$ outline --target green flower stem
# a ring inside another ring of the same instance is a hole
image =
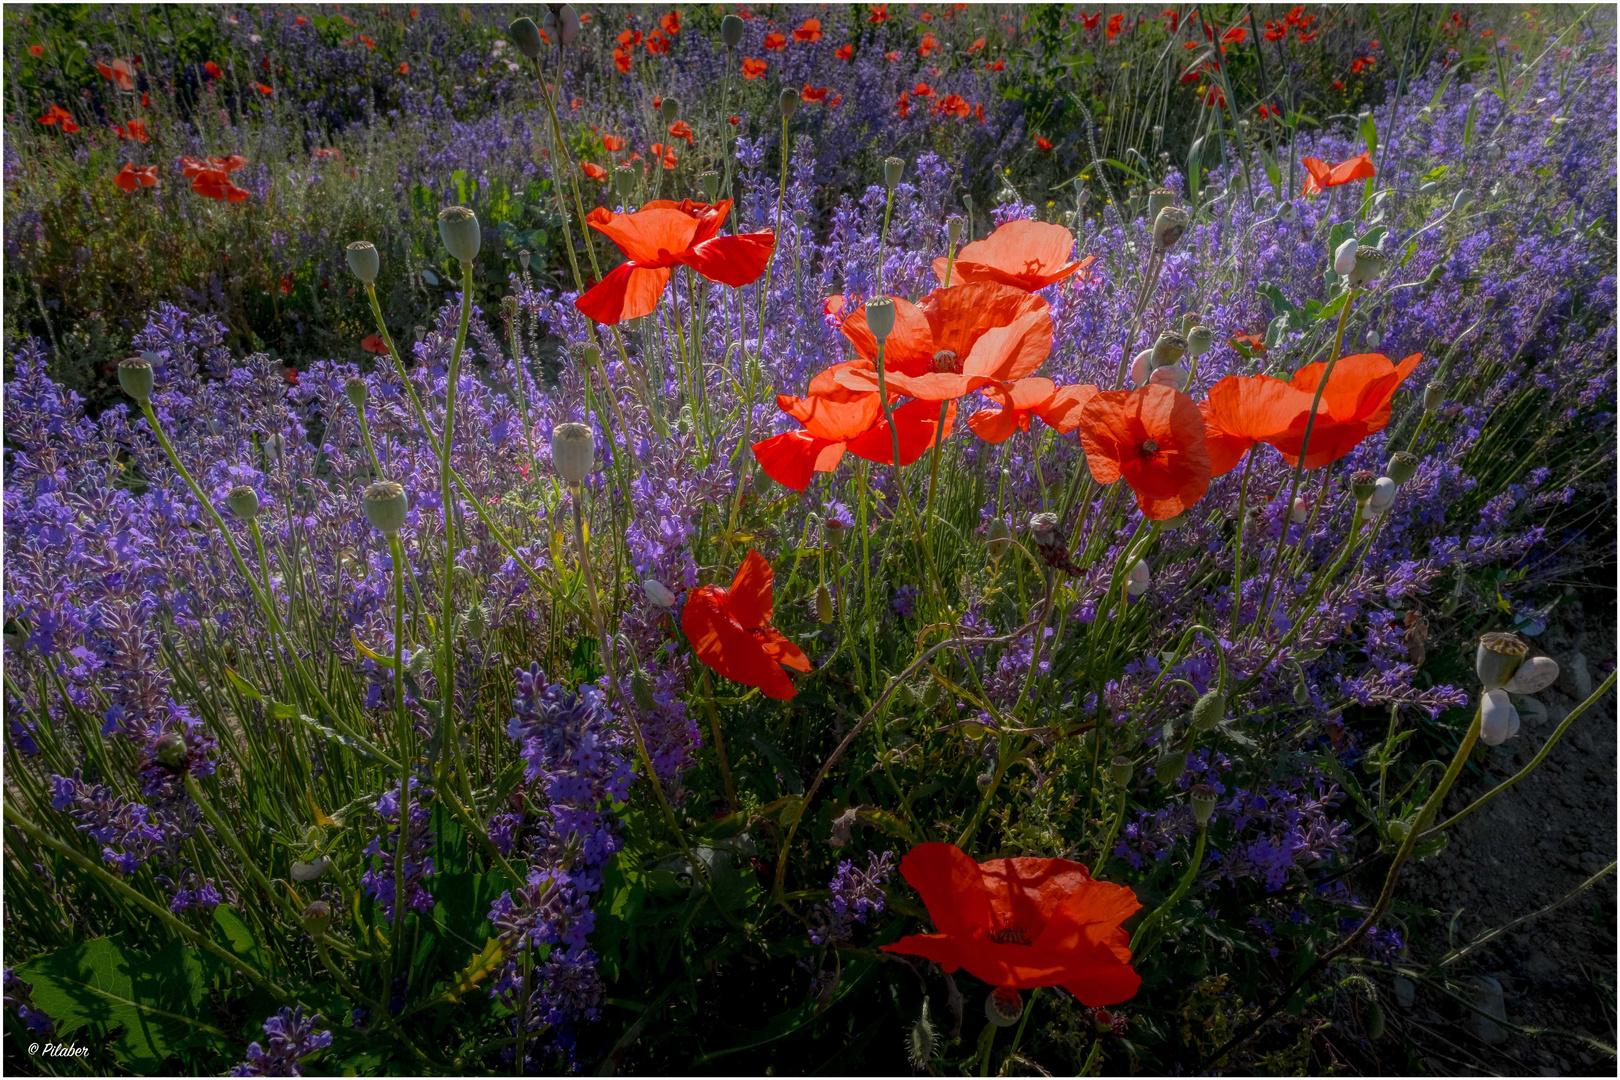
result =
[[[23,816],[7,799],[4,805],[4,819],[33,840],[55,851],[88,873],[117,897],[142,909],[155,918],[174,934],[215,956],[280,1002],[299,1003],[295,995],[277,985],[242,958],[230,952],[177,918],[165,907],[153,901],[75,849],[51,836]]]
[[[212,806],[194,777],[188,771],[184,776],[184,786],[209,823],[241,862],[248,875],[272,901],[276,901],[291,918],[294,925],[300,925],[302,916],[285,894],[277,890],[245,849],[235,828],[226,822]]]
[[[1135,962],[1139,962],[1157,942],[1157,935],[1149,936],[1149,930],[1155,930],[1170,909],[1183,898],[1195,879],[1201,866],[1207,839],[1207,825],[1201,825],[1192,858],[1177,887],[1167,899],[1138,925],[1131,938],[1130,947]]]
[[[714,744],[727,798],[728,811],[735,813],[739,806],[734,782],[727,758],[721,726],[716,708],[709,669],[705,666],[700,674],[705,704],[709,716]]]
[[[442,639],[439,684],[440,712],[443,740],[448,749],[464,793],[470,797],[470,782],[461,759],[460,740],[455,715],[454,621],[452,599],[454,580],[453,573],[457,551],[454,527],[456,505],[450,460],[454,439],[455,407],[461,360],[469,325],[473,290],[472,263],[462,263],[462,300],[457,332],[447,372],[443,434],[439,441],[440,493],[443,504],[445,546],[441,598]],[[396,896],[396,904],[403,903],[403,893]],[[402,807],[408,794],[402,790]],[[404,820],[402,808],[401,829],[403,839]]]
[[[1122,823],[1127,801],[1127,791],[1122,787],[1117,797],[1116,805],[1110,826],[1094,863],[1091,868],[1092,879],[1097,879],[1108,858],[1112,844]],[[1098,731],[1095,736],[1100,739],[1102,732]]]
[[[1240,488],[1240,494],[1234,550],[1232,632],[1235,639],[1240,629],[1241,621],[1243,567],[1243,543],[1247,525],[1246,505],[1249,480],[1255,453],[1255,447],[1251,447],[1245,458],[1244,470]]]

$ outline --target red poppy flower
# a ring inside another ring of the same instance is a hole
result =
[[[29,49],[30,54],[35,57],[39,57],[43,56],[44,48],[42,45],[35,44],[30,46]]]
[[[360,345],[363,350],[379,355],[387,354],[388,348],[383,338],[377,334],[371,334],[362,339]]]
[[[632,58],[630,53],[622,47],[616,47],[612,53],[616,69],[622,74],[629,74],[632,66]]]
[[[835,56],[839,59],[847,61],[852,59],[854,52],[854,48],[852,44],[846,44],[835,50]]]
[[[1302,158],[1301,163],[1307,170],[1308,175],[1303,191],[1305,195],[1319,194],[1327,188],[1354,181],[1370,178],[1375,175],[1375,169],[1369,154],[1363,153],[1330,167],[1321,160],[1311,157]]]
[[[105,78],[114,82],[119,89],[128,90],[134,90],[134,66],[128,61],[121,59],[115,59],[111,63],[97,62],[95,66],[98,72]]]
[[[970,55],[983,49],[986,45],[986,38],[982,36],[974,41],[966,51],[966,55]]]
[[[930,292],[916,305],[895,297],[895,326],[884,347],[885,384],[891,392],[936,402],[955,399],[989,384],[1014,382],[1032,374],[1051,352],[1053,333],[1048,303],[1040,297],[997,282],[985,281]],[[848,316],[840,328],[861,358],[839,377],[840,385],[863,392],[877,389],[877,348],[863,309]]]
[[[691,145],[695,145],[693,129],[686,121],[678,120],[669,125],[668,130],[669,137],[676,138],[684,138]]]
[[[1248,350],[1247,352],[1256,355],[1265,355],[1267,351],[1263,335],[1254,333],[1239,333],[1229,339],[1231,344],[1240,351]]]
[[[601,166],[590,162],[581,162],[581,170],[588,178],[599,181],[605,181],[608,176],[607,170]]]
[[[1221,39],[1223,43],[1241,43],[1246,39],[1248,31],[1245,27],[1233,27],[1224,33]]]
[[[873,5],[867,21],[871,24],[880,24],[888,20],[889,16],[887,11],[888,3]]]
[[[741,70],[743,77],[750,80],[755,79],[763,75],[769,66],[765,61],[751,58],[745,58],[742,63]]]
[[[672,36],[679,34],[681,27],[681,16],[679,10],[672,10],[660,18],[660,26],[665,33]]]
[[[307,17],[301,16],[295,16],[295,25],[307,25],[309,21]]]
[[[408,62],[402,61],[396,70],[399,75],[408,74],[410,70]]]
[[[940,964],[948,974],[962,968],[991,986],[1023,989],[1059,985],[1090,1007],[1114,1004],[1133,998],[1142,982],[1130,965],[1129,935],[1121,924],[1142,907],[1129,887],[1094,881],[1085,866],[1062,859],[1026,858],[1001,859],[978,863],[951,843],[925,843],[912,848],[901,861],[901,873],[922,897],[938,933],[906,936],[883,951],[924,957]]]
[[[917,82],[911,92],[915,97],[933,97],[934,91],[930,84],[922,82]]]
[[[621,151],[625,145],[623,138],[611,134],[603,137],[603,141],[604,149],[610,153],[615,153]]]
[[[139,119],[132,119],[124,125],[113,126],[112,130],[122,139],[131,139],[145,144],[149,139],[144,122]]]
[[[1384,429],[1390,419],[1392,394],[1421,360],[1421,353],[1411,354],[1397,364],[1382,354],[1362,354],[1340,357],[1328,379],[1306,449],[1305,468],[1315,469],[1344,457],[1368,436]],[[1290,465],[1297,465],[1309,412],[1296,418],[1288,430],[1265,440],[1279,450]],[[1315,362],[1297,371],[1290,384],[1313,399],[1327,365]]]
[[[1211,460],[1211,477],[1218,477],[1232,470],[1257,443],[1266,442],[1287,432],[1297,420],[1309,411],[1312,398],[1289,383],[1262,375],[1258,376],[1228,376],[1215,383],[1199,406],[1206,423],[1205,446]]]
[[[925,58],[929,56],[940,47],[940,43],[936,37],[929,32],[922,38],[916,51],[918,56]]]
[[[206,61],[203,66],[207,74],[214,78],[223,78],[223,72],[217,63],[210,61]]]
[[[682,616],[682,629],[700,660],[723,677],[742,684],[759,688],[765,695],[782,701],[791,698],[798,692],[783,670],[783,665],[805,673],[813,669],[805,654],[771,625],[773,568],[752,548],[728,589],[714,584],[691,589]]]
[[[960,118],[964,118],[972,114],[973,110],[971,105],[961,95],[952,93],[943,98],[937,107],[937,111],[943,115],[954,115]]]
[[[587,216],[587,224],[613,241],[628,259],[575,301],[575,307],[599,323],[613,325],[624,319],[651,314],[670,277],[670,267],[685,264],[709,279],[737,288],[750,283],[762,274],[774,248],[775,236],[771,230],[728,236],[717,235],[732,205],[729,198],[714,205],[687,201],[654,200],[633,214],[616,214],[600,206]]]
[[[645,44],[647,51],[654,55],[667,55],[670,49],[669,39],[661,31],[653,31],[647,36]]]
[[[641,43],[642,38],[642,34],[638,31],[627,29],[620,32],[617,36],[616,40],[619,45],[629,48]]]
[[[807,18],[800,26],[793,31],[793,36],[796,41],[811,43],[819,40],[822,36],[822,23],[816,18]]]
[[[1185,511],[1198,501],[1207,490],[1211,476],[1211,460],[1205,444],[1204,417],[1192,400],[1169,386],[1149,384],[1135,391],[1102,391],[1092,397],[1079,414],[1078,432],[1092,475],[1100,484],[1110,484],[1123,478],[1136,494],[1138,505],[1145,517],[1162,521]]]
[[[151,187],[157,185],[157,166],[149,166],[142,168],[137,168],[131,163],[126,163],[122,170],[113,178],[113,182],[123,190],[127,192],[133,192],[139,187]]]
[[[958,253],[949,279],[954,283],[992,281],[1033,292],[1062,281],[1090,266],[1096,256],[1073,262],[1069,262],[1074,246],[1074,235],[1064,226],[1028,220],[1016,220],[1005,223],[984,239],[967,244]],[[941,256],[933,262],[936,275],[943,284],[948,261]]]
[[[1043,151],[1047,151],[1053,149],[1053,143],[1043,136],[1038,136],[1035,141],[1038,148]]]
[[[661,161],[662,167],[667,170],[672,170],[676,168],[678,159],[672,146],[668,146],[658,143],[653,143],[650,148],[652,154],[656,159],[662,154]]]
[[[255,87],[261,94],[267,96],[273,94],[273,88],[262,83],[255,82]]]
[[[996,444],[1003,442],[1017,431],[1029,431],[1031,415],[1036,416],[1063,435],[1078,426],[1080,410],[1099,391],[1095,385],[1081,384],[1058,388],[1047,378],[1024,378],[1012,383],[983,388],[980,392],[998,404],[998,408],[980,410],[968,418],[968,426],[984,441]]]
[[[1121,32],[1123,24],[1123,16],[1119,14],[1110,15],[1107,25],[1106,31],[1107,37],[1111,40]]]
[[[79,126],[72,120],[72,114],[56,104],[51,104],[44,115],[37,118],[38,123],[48,126],[59,124],[62,131],[69,134],[79,131]]]
[[[764,39],[764,47],[768,50],[777,51],[785,49],[787,39],[785,35],[779,32],[771,32]]]
[[[1092,30],[1097,28],[1101,17],[1101,11],[1090,15],[1081,14],[1081,18],[1085,29]]]
[[[895,441],[876,392],[852,390],[839,384],[840,375],[862,361],[853,361],[824,370],[811,380],[806,397],[777,396],[778,407],[799,421],[803,428],[754,443],[752,449],[764,472],[782,485],[801,491],[807,487],[815,472],[833,472],[846,451],[876,464],[893,464]],[[898,435],[901,467],[915,462],[935,443],[940,411],[934,402],[912,401],[894,409],[894,430]],[[955,421],[955,404],[947,408],[944,430],[937,438],[948,437]]]
[[[1004,59],[998,59],[993,63],[984,65],[985,71],[1002,71],[1005,67],[1005,63]]]

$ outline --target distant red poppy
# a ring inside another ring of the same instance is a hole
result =
[[[654,200],[633,214],[616,214],[600,206],[587,216],[587,224],[613,241],[628,259],[575,301],[576,308],[597,322],[609,325],[652,313],[670,277],[670,267],[685,264],[710,279],[736,288],[751,283],[762,274],[774,248],[775,236],[771,230],[728,236],[717,235],[732,207],[729,198],[714,205],[687,201]]]
[[[768,50],[778,51],[786,48],[787,39],[785,35],[779,32],[771,32],[764,39],[764,47]]]
[[[1395,391],[1421,360],[1421,353],[1410,354],[1397,364],[1382,354],[1358,354],[1339,358],[1328,378],[1306,450],[1304,467],[1313,470],[1345,456],[1368,436],[1384,429],[1391,416],[1391,399]],[[1309,414],[1307,408],[1285,432],[1265,440],[1278,449],[1291,466],[1298,464]],[[1298,370],[1290,384],[1313,399],[1327,365],[1319,362]]]
[[[603,137],[603,141],[604,149],[610,153],[616,153],[620,151],[624,148],[624,141],[621,137],[610,134]]]
[[[780,700],[790,699],[798,692],[782,667],[808,673],[813,668],[805,653],[771,625],[773,570],[758,552],[751,549],[728,589],[714,584],[691,589],[682,616],[682,629],[700,660],[727,680],[759,688],[766,696]]]
[[[250,192],[234,184],[225,170],[209,168],[199,171],[192,179],[192,190],[208,198],[233,203],[241,202],[249,197]]]
[[[1114,14],[1109,17],[1106,29],[1106,35],[1110,40],[1117,36],[1122,30],[1123,26],[1123,16],[1120,14]]]
[[[1090,15],[1086,15],[1082,14],[1080,17],[1083,22],[1084,28],[1088,30],[1092,30],[1098,27],[1101,16],[1101,11]]]
[[[667,130],[670,138],[683,138],[691,145],[695,145],[693,128],[684,120],[677,120],[669,125]]]
[[[263,95],[270,95],[274,93],[273,88],[262,83],[255,82],[256,89]]]
[[[966,51],[966,55],[970,55],[983,49],[986,45],[986,38],[982,36],[974,41]]]
[[[79,126],[73,121],[71,113],[55,104],[51,104],[45,114],[37,118],[37,122],[46,126],[50,126],[60,124],[60,129],[65,133],[73,133],[79,131]]]
[[[665,34],[673,36],[678,34],[681,29],[681,16],[679,10],[672,10],[660,18],[660,26]]]
[[[894,297],[895,325],[884,345],[884,381],[888,391],[935,402],[953,400],[990,384],[1011,383],[1033,374],[1050,353],[1054,337],[1048,304],[1040,297],[991,280],[931,291],[916,305]],[[840,327],[861,360],[839,375],[839,384],[855,391],[877,390],[876,345],[864,309],[850,313]]]
[[[1232,336],[1229,340],[1234,347],[1244,350],[1256,355],[1265,355],[1267,351],[1263,335],[1254,333],[1241,333]]]
[[[1304,195],[1319,194],[1327,188],[1358,180],[1370,178],[1375,175],[1375,169],[1369,154],[1364,153],[1332,166],[1312,157],[1301,158],[1301,163],[1309,173],[1303,190]]]
[[[149,142],[149,138],[144,121],[139,119],[131,119],[123,125],[113,126],[112,130],[122,139],[128,139],[143,143]]]
[[[854,48],[852,44],[846,44],[835,50],[835,56],[839,59],[847,61],[852,60],[854,53]]]
[[[581,162],[581,170],[588,178],[599,181],[605,181],[608,176],[607,170],[601,166],[591,162]]]
[[[245,156],[232,154],[226,157],[211,157],[205,161],[183,155],[179,160],[184,176],[192,179],[205,170],[215,170],[225,173],[237,171],[247,164]]]
[[[223,78],[223,72],[219,65],[212,61],[206,61],[203,66],[207,74],[214,78]]]
[[[919,44],[916,51],[918,56],[925,58],[929,56],[940,47],[940,41],[933,35],[929,33],[924,35]]]
[[[646,49],[651,55],[666,55],[670,50],[670,41],[662,32],[654,30],[648,35],[645,42]]]
[[[383,338],[377,334],[371,334],[362,339],[360,345],[363,350],[378,355],[388,354],[388,348]]]
[[[410,70],[408,62],[402,61],[396,70],[399,75],[408,74]]]
[[[1111,484],[1123,478],[1134,492],[1143,515],[1156,521],[1171,518],[1187,510],[1205,494],[1211,478],[1211,461],[1205,443],[1204,417],[1192,400],[1170,387],[1151,383],[1133,391],[1100,391],[1085,405],[1079,416],[1078,433],[1093,477],[1099,484]]]
[[[376,46],[374,40],[364,35],[359,35],[357,39],[358,43],[364,44],[368,51],[374,51]]]
[[[114,82],[119,89],[128,90],[133,90],[135,69],[129,61],[121,59],[114,59],[111,63],[97,62],[95,66],[98,72],[103,77]]]
[[[819,19],[807,18],[800,26],[793,31],[793,36],[796,41],[810,43],[820,40],[822,36],[822,25]]]
[[[1247,37],[1248,29],[1243,27],[1233,27],[1225,32],[1220,40],[1224,43],[1242,43]]]
[[[877,4],[872,6],[868,19],[869,24],[880,24],[888,20],[890,16],[887,11],[888,3]]]
[[[1268,376],[1233,376],[1219,380],[1199,405],[1206,423],[1205,444],[1211,463],[1211,476],[1217,477],[1231,471],[1256,444],[1282,435],[1311,408],[1311,397],[1290,384]]]
[[[911,92],[915,97],[932,97],[934,93],[932,86],[923,82],[917,82]]]
[[[1053,143],[1043,136],[1038,136],[1035,141],[1037,148],[1043,151],[1047,151],[1053,149]]]
[[[142,168],[137,168],[131,163],[126,163],[122,170],[113,178],[113,182],[123,190],[127,192],[133,192],[139,187],[154,187],[157,183],[157,166],[149,166]]]
[[[971,104],[959,94],[952,93],[945,96],[937,105],[936,111],[942,115],[954,115],[960,118],[964,118],[972,114],[973,110]]]
[[[998,59],[993,63],[988,63],[983,66],[986,71],[1002,71],[1005,67],[1005,59]]]
[[[621,74],[629,74],[632,68],[632,54],[625,48],[621,46],[615,48],[612,54],[615,66]]]
[[[830,89],[829,87],[812,87],[807,82],[804,86],[800,94],[802,100],[808,102],[821,102],[826,99]]]
[[[1070,262],[1074,247],[1074,235],[1061,225],[1028,220],[1014,220],[1001,225],[987,238],[966,244],[957,254],[950,278],[953,284],[980,281],[993,281],[1028,291],[1045,288],[1086,270],[1095,260],[1095,256]],[[934,260],[935,275],[942,284],[945,280],[948,259],[940,257]]]
[[[1016,858],[977,862],[951,843],[923,843],[911,849],[901,861],[901,873],[921,897],[938,933],[905,936],[883,951],[932,959],[950,974],[961,968],[996,988],[1023,989],[1059,985],[1090,1007],[1114,1004],[1134,997],[1142,981],[1132,968],[1129,935],[1121,924],[1142,907],[1129,887],[1094,881],[1085,866],[1064,859]]]
[[[32,56],[37,57],[43,56],[44,50],[43,46],[37,44],[29,46],[29,51]]]
[[[741,63],[741,73],[745,79],[755,79],[763,75],[767,69],[768,65],[765,61],[746,57]]]
[[[311,152],[313,159],[317,161],[327,161],[334,160],[341,161],[343,157],[341,150],[337,148],[317,148]]]
[[[1057,388],[1049,379],[1032,377],[1005,384],[981,388],[981,393],[998,404],[998,408],[980,410],[968,418],[968,426],[984,441],[996,444],[1003,442],[1017,431],[1028,431],[1032,414],[1063,435],[1073,431],[1078,424],[1080,411],[1099,390],[1095,385],[1083,384]]]
[[[678,158],[675,154],[673,147],[658,143],[652,143],[650,149],[654,158],[661,158],[662,167],[667,170],[674,170],[678,163]]]

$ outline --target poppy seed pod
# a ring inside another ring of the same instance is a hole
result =
[[[1194,356],[1200,356],[1209,351],[1213,343],[1213,332],[1211,328],[1200,325],[1195,325],[1188,332],[1186,338],[1188,351]]]
[[[1393,504],[1396,492],[1396,483],[1390,478],[1386,476],[1376,480],[1373,494],[1369,498],[1367,502],[1367,513],[1373,517],[1379,516]]]
[[[1154,248],[1161,252],[1169,250],[1183,237],[1190,223],[1190,215],[1185,209],[1175,206],[1166,206],[1159,211],[1154,220],[1152,230]]]
[[[744,22],[738,15],[728,14],[722,19],[720,29],[722,42],[729,48],[736,48],[741,42],[745,28]]]
[[[1115,756],[1110,763],[1110,775],[1114,784],[1122,790],[1128,788],[1134,773],[1134,763],[1131,758],[1123,756]]]
[[[1148,195],[1147,206],[1147,216],[1150,221],[1156,221],[1159,211],[1168,206],[1174,205],[1176,197],[1174,192],[1166,188],[1161,187],[1151,190]]]
[[[535,59],[540,55],[544,44],[538,25],[529,17],[520,17],[509,24],[509,36],[518,49],[526,58]]]
[[[986,999],[985,1008],[986,1016],[992,1025],[1003,1028],[1016,1024],[1022,1016],[1024,1008],[1024,1002],[1018,990],[1010,987],[997,987],[990,992]]]
[[[546,14],[545,21],[545,30],[564,46],[573,44],[578,38],[581,31],[581,22],[574,8],[569,4],[562,4]]]
[[[658,607],[668,609],[676,603],[677,598],[674,592],[661,582],[654,578],[649,577],[642,582],[643,589],[651,603]]]
[[[510,320],[516,316],[519,308],[519,301],[517,297],[512,295],[502,296],[501,305],[502,314],[505,319]]]
[[[177,732],[167,732],[154,743],[153,749],[154,757],[158,763],[171,770],[177,770],[184,765],[188,752],[185,738]]]
[[[885,341],[894,329],[896,315],[894,302],[886,296],[866,301],[865,311],[868,327],[876,340],[880,345]]]
[[[521,269],[526,272],[529,268],[531,257],[531,253],[527,248],[519,250],[517,254]]]
[[[249,485],[236,485],[229,490],[226,499],[227,507],[239,518],[245,521],[251,521],[257,517],[260,509],[260,500],[255,490]]]
[[[816,608],[819,621],[825,625],[833,623],[834,613],[833,603],[830,591],[824,583],[817,587],[816,598]]]
[[[1149,384],[1167,386],[1179,392],[1185,391],[1190,379],[1190,373],[1187,369],[1177,366],[1157,367],[1149,377]]]
[[[572,342],[568,349],[570,356],[576,365],[583,366],[595,366],[600,360],[600,351],[597,345],[589,340]]]
[[[637,179],[634,169],[628,166],[619,166],[615,168],[614,183],[615,189],[621,199],[628,199],[635,189]]]
[[[1481,636],[1476,654],[1476,673],[1485,689],[1490,690],[1505,686],[1512,679],[1527,656],[1528,646],[1523,640],[1510,633],[1490,632]]]
[[[1373,494],[1376,489],[1377,476],[1368,470],[1359,470],[1351,474],[1350,485],[1352,493],[1358,503],[1365,503]]]
[[[1359,288],[1381,277],[1387,268],[1388,258],[1385,252],[1375,247],[1363,245],[1355,249],[1355,266],[1349,276],[1349,282],[1352,288]]]
[[[1444,402],[1445,398],[1444,388],[1440,383],[1432,381],[1425,386],[1423,400],[1423,406],[1426,411],[1432,411],[1439,408]]]
[[[965,221],[961,216],[952,214],[948,217],[946,222],[948,242],[954,245],[959,242],[965,230]]]
[[[1190,791],[1190,800],[1196,822],[1201,826],[1207,825],[1213,813],[1218,795],[1214,788],[1206,784],[1193,785]]]
[[[122,359],[118,367],[118,381],[123,391],[142,405],[148,404],[155,385],[155,378],[152,364],[144,358],[139,356]]]
[[[885,158],[883,165],[884,171],[883,175],[885,187],[891,191],[898,186],[903,176],[904,166],[904,160],[896,156],[890,156]],[[964,196],[964,202],[971,212],[972,207],[968,196]]]
[[[790,87],[783,87],[780,93],[778,103],[780,112],[784,121],[791,119],[796,111],[801,99],[798,91]]]
[[[1556,661],[1546,656],[1537,656],[1525,660],[1504,687],[1510,693],[1524,695],[1536,694],[1552,685],[1559,678],[1560,668]]]
[[[1133,598],[1143,595],[1151,585],[1151,571],[1145,559],[1139,559],[1132,567],[1129,572],[1127,584],[1127,594]]]
[[[1152,373],[1152,360],[1153,350],[1149,348],[1141,351],[1133,358],[1130,372],[1133,385],[1139,388],[1146,384]]]
[[[1334,252],[1333,267],[1335,272],[1342,276],[1348,276],[1354,271],[1356,263],[1356,251],[1359,245],[1359,239],[1354,236],[1342,242]]]
[[[294,880],[302,883],[319,879],[331,865],[331,859],[322,855],[311,862],[296,861],[292,863],[290,873]]]
[[[659,102],[660,115],[665,123],[671,123],[679,117],[680,100],[672,96],[662,96]]]
[[[330,926],[332,919],[332,914],[330,906],[325,900],[314,900],[305,907],[302,917],[303,928],[313,938],[319,938],[325,935]]]
[[[372,526],[388,536],[396,536],[404,524],[408,510],[408,500],[402,485],[393,481],[379,481],[367,486],[362,495],[362,505],[367,518]]]
[[[346,248],[346,256],[349,267],[356,277],[365,285],[374,285],[380,271],[380,256],[374,245],[368,241],[360,240],[348,244]]]
[[[1416,455],[1405,451],[1397,451],[1391,458],[1386,466],[1386,474],[1398,486],[1402,486],[1414,476],[1420,460]]]
[[[1292,222],[1295,216],[1295,209],[1293,203],[1289,201],[1284,201],[1278,205],[1275,216],[1279,219],[1285,222]]]
[[[1184,356],[1188,349],[1188,340],[1179,333],[1167,330],[1160,334],[1152,350],[1152,362],[1155,367],[1164,367],[1174,364]]]
[[[1211,730],[1226,718],[1226,697],[1219,689],[1212,689],[1200,697],[1193,707],[1191,714],[1191,725],[1194,731],[1205,732]]]
[[[559,475],[571,486],[580,486],[593,468],[594,460],[594,435],[590,427],[582,423],[570,422],[556,425],[553,430],[551,442],[553,463]]]
[[[720,175],[712,169],[699,174],[698,181],[706,199],[712,204],[718,195],[720,183]]]
[[[836,558],[840,552],[844,537],[844,533],[847,527],[843,521],[836,518],[823,520],[823,539],[829,550]]]
[[[795,209],[792,216],[795,227],[799,229],[803,229],[807,220],[807,215],[805,211],[801,209]]]
[[[991,520],[986,530],[987,546],[993,558],[999,559],[1006,549],[1011,546],[1011,530],[1000,517]]]
[[[470,264],[475,260],[481,245],[481,228],[476,214],[470,208],[456,206],[443,209],[438,216],[438,227],[442,242],[451,255],[464,264]]]
[[[1520,725],[1520,718],[1505,689],[1497,688],[1484,693],[1481,703],[1481,724],[1479,740],[1489,746],[1499,746],[1518,733]]]
[[[364,411],[368,400],[368,389],[364,379],[358,376],[350,376],[345,380],[344,391],[346,398],[357,411]]]

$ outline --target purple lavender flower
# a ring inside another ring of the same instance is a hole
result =
[[[831,900],[815,907],[811,913],[811,940],[822,947],[848,943],[853,939],[854,924],[866,925],[869,917],[881,914],[885,904],[883,886],[895,867],[894,852],[886,852],[878,856],[869,851],[867,867],[863,870],[857,869],[852,860],[841,860],[829,885]]]
[[[263,1029],[269,1037],[267,1049],[258,1042],[249,1043],[246,1060],[232,1068],[230,1076],[294,1077],[303,1076],[302,1059],[333,1044],[333,1036],[330,1030],[318,1031],[314,1030],[323,1022],[319,1013],[306,1018],[300,1007],[284,1007],[264,1022]]]

